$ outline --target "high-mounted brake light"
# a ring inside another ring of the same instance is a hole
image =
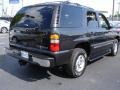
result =
[[[59,39],[60,38],[59,35],[55,34],[51,34],[53,35],[50,35],[50,51],[54,52],[58,52],[60,50]]]

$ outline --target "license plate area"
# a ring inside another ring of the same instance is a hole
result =
[[[29,59],[29,53],[25,51],[21,51],[21,57],[28,59]]]

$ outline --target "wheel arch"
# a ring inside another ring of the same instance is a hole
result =
[[[5,26],[2,26],[1,29],[4,28],[8,29],[7,30],[9,29]]]
[[[74,47],[77,48],[83,48],[86,52],[88,56],[90,55],[91,51],[91,46],[89,42],[82,42],[84,43],[79,43]]]
[[[6,28],[7,31],[7,33],[9,29],[7,27],[3,26],[0,28],[1,33],[2,32],[2,28]]]

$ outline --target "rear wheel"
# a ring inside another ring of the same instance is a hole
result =
[[[1,30],[2,33],[7,33],[8,29],[6,27],[2,27]]]
[[[119,44],[117,39],[115,39],[113,45],[111,49],[111,51],[110,55],[112,56],[116,56],[118,52],[118,50]]]
[[[87,63],[87,54],[85,50],[81,48],[76,48],[73,52],[73,54],[72,54],[70,62],[68,63],[66,67],[67,73],[71,76],[75,78],[80,76],[84,73]]]

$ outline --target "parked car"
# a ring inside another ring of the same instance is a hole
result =
[[[11,21],[13,17],[8,17],[10,16],[6,17],[8,16],[4,17],[0,17],[0,21],[1,20]]]
[[[114,25],[113,24],[113,28],[114,28],[119,31],[120,31],[120,22],[118,23]]]
[[[120,35],[120,21],[110,21],[110,25],[112,28],[112,30],[114,30],[118,32]]]
[[[109,21],[110,25],[113,27],[118,24],[120,23],[120,21]]]
[[[82,75],[84,72],[86,68],[88,60],[89,61],[93,61],[105,55],[109,54],[112,56],[116,56],[118,51],[118,43],[120,40],[120,38],[116,31],[112,31],[109,23],[105,16],[101,13],[98,12],[91,8],[83,6],[78,4],[67,2],[55,2],[51,3],[46,3],[35,5],[25,7],[20,10],[13,19],[11,23],[9,37],[9,43],[10,47],[6,49],[7,54],[18,59],[20,64],[20,65],[24,65],[28,63],[35,64],[39,64],[40,66],[47,67],[51,67],[62,66],[70,76],[74,77],[78,77]]]
[[[0,20],[0,32],[3,33],[7,33],[9,31],[10,21],[4,20]]]

